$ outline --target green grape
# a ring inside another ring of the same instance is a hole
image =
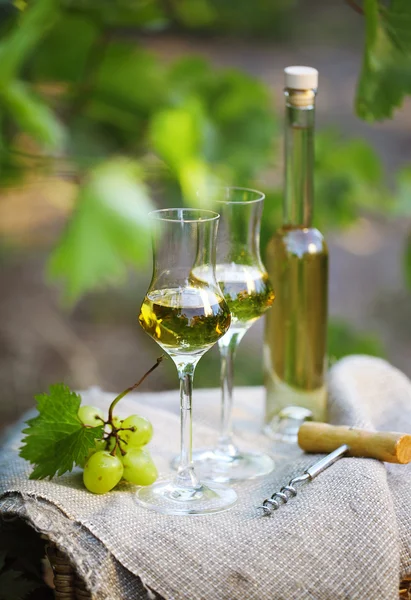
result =
[[[113,416],[113,423],[114,427],[118,429],[119,428],[122,426],[123,419],[119,419],[121,418],[117,416]]]
[[[91,456],[85,466],[83,476],[83,480],[86,487],[89,491],[98,494],[103,494],[111,490],[118,484],[122,477],[123,473],[123,465],[121,461],[117,456],[113,456],[107,451],[98,451]]]
[[[78,413],[78,417],[82,423],[86,426],[95,427],[103,424],[101,419],[105,420],[104,419],[104,414],[102,410],[96,407],[88,405],[84,405],[79,407]]]
[[[78,462],[79,466],[84,467],[89,458],[95,453],[99,451],[107,449],[106,448],[106,441],[104,440],[94,440],[94,447],[89,448],[85,456]]]
[[[152,484],[158,478],[158,472],[148,451],[146,450],[135,448],[131,448],[121,459],[124,467],[123,478],[128,482],[143,486]]]
[[[153,433],[153,429],[151,423],[144,417],[136,415],[131,415],[122,422],[122,427],[127,428],[133,427],[135,431],[127,430],[129,431],[120,431],[119,435],[121,440],[127,443],[128,447],[137,448],[144,446],[151,440]]]

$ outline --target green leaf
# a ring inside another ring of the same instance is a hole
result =
[[[389,9],[385,9],[385,7],[379,7],[384,17],[386,30],[393,44],[403,53],[411,52],[411,13],[409,0],[391,0]]]
[[[166,91],[163,78],[163,70],[159,61],[147,52],[136,47],[135,43],[117,42],[111,43],[104,51],[102,62],[95,74],[94,93],[99,99],[119,106],[125,110],[133,112],[137,111],[142,115],[149,114],[162,104]]]
[[[383,181],[382,174],[381,161],[371,146],[362,140],[344,140],[341,135],[333,131],[326,131],[318,134],[316,138],[315,169],[315,208],[314,215],[316,226],[323,230],[347,226],[353,223],[360,214],[362,209],[381,210],[387,210],[391,202],[391,196]]]
[[[84,170],[85,166],[90,168],[97,165],[114,153],[119,151],[119,143],[110,134],[110,129],[97,121],[86,117],[82,114],[77,117],[72,119],[70,123],[70,136],[66,146],[69,159],[78,164],[80,168]]]
[[[218,189],[221,185],[230,185],[230,173],[221,168],[216,167],[212,168],[207,162],[200,158],[193,158],[184,162],[179,169],[178,175],[184,202],[189,206],[196,206],[207,209],[215,209],[215,203],[216,197],[213,197],[212,191]]]
[[[202,110],[201,105],[195,102],[190,102],[186,105],[178,108],[169,108],[155,113],[154,117],[151,124],[151,141],[154,149],[171,167],[177,171],[183,166],[185,162],[189,161],[196,157],[200,151],[202,139],[202,128],[204,117]]]
[[[153,116],[151,128],[151,140],[155,150],[177,171],[185,168],[184,163],[191,160],[202,161],[212,170],[217,170],[230,180],[236,181],[238,185],[249,183],[273,158],[274,152],[272,141],[276,131],[272,102],[265,87],[253,78],[232,70],[215,72],[201,59],[189,57],[178,61],[170,70],[168,86],[171,106]]]
[[[229,185],[231,177],[230,171],[224,164],[213,164],[208,160],[209,141],[215,134],[211,121],[207,119],[200,102],[195,98],[190,98],[185,104],[177,108],[170,108],[156,113],[151,124],[150,133],[152,144],[155,150],[175,172],[179,181],[183,198],[187,204],[207,208],[211,207],[209,190],[223,184]]]
[[[51,109],[39,98],[33,95],[27,86],[23,83],[19,81],[12,81],[4,89],[0,90],[0,98],[3,104],[19,127],[22,130],[30,135],[38,142],[47,148],[55,150],[61,149],[64,144],[65,138],[65,131],[63,126],[56,117]]]
[[[361,74],[356,92],[356,111],[361,118],[371,121],[384,119],[392,116],[393,110],[401,105],[405,95],[411,93],[411,2],[400,0],[393,2],[389,8],[382,7],[377,0],[365,0],[364,5],[366,20],[366,43]]]
[[[59,244],[52,254],[49,264],[49,274],[54,278],[63,277],[66,281],[66,300],[72,303],[87,291],[98,288],[118,280],[125,275],[127,263],[145,265],[150,255],[150,234],[147,214],[153,207],[141,179],[141,172],[138,164],[129,160],[117,158],[106,161],[94,170],[80,190],[75,211]]]
[[[272,107],[272,101],[266,88],[256,80],[244,74],[233,70],[229,70],[219,75],[211,91],[209,100],[206,106],[208,118],[213,127],[214,137],[212,147],[206,152],[209,160],[230,166],[236,177],[236,181],[244,183],[256,177],[258,173],[272,161],[275,154],[273,139],[276,133],[276,123],[275,114]]]
[[[39,0],[30,4],[29,8],[23,12],[18,23],[3,40],[0,45],[0,86],[4,86],[13,78],[17,75],[23,64],[45,33],[54,22],[59,10],[59,0]]]
[[[339,171],[348,175],[351,180],[355,179],[371,185],[380,185],[382,180],[382,166],[381,161],[372,146],[362,139],[358,139],[342,140],[341,135],[325,132],[320,133],[316,142],[317,163],[322,165],[325,169],[329,169],[334,172]],[[333,146],[332,153],[330,146]]]
[[[214,91],[218,78],[209,63],[203,58],[196,56],[189,56],[176,60],[170,67],[168,74],[168,80],[167,84],[170,92],[172,103],[179,104],[184,101],[187,97],[191,97],[194,95],[200,95],[206,103]]]
[[[30,67],[31,73],[36,80],[58,82],[64,81],[71,82],[79,82],[83,77],[90,54],[99,34],[99,30],[95,22],[80,14],[72,14],[63,11],[54,25],[37,48]],[[98,51],[101,55],[102,48]]]
[[[0,600],[25,600],[28,594],[38,587],[38,584],[31,582],[24,578],[21,572],[10,569],[0,573]]]
[[[103,98],[94,95],[90,100],[84,111],[84,117],[81,129],[86,147],[91,146],[100,145],[99,138],[103,138],[117,144],[117,152],[121,148],[123,152],[127,149],[131,153],[140,152],[146,150],[145,143],[145,131],[146,121],[143,115],[137,110],[131,110],[118,105],[118,103],[110,102]],[[93,128],[95,131],[94,135],[92,132]],[[79,118],[75,120],[78,122]]]
[[[81,401],[81,397],[63,384],[50,385],[50,393],[36,396],[39,415],[27,421],[28,427],[22,431],[25,436],[19,455],[36,466],[29,478],[35,479],[52,478],[56,473],[59,475],[72,470],[74,465],[80,462],[87,453],[88,449],[94,447],[94,439],[101,439],[103,434],[103,426],[90,428],[83,426],[77,416]]]

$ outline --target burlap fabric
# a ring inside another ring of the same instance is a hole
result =
[[[8,520],[17,516],[24,518],[67,553],[96,599],[125,600],[159,597],[176,600],[266,600],[397,599],[400,576],[411,574],[411,470],[409,466],[385,465],[374,460],[343,458],[312,482],[303,486],[298,496],[270,517],[262,517],[256,508],[261,501],[319,458],[287,447],[271,447],[276,461],[275,472],[261,480],[235,485],[240,501],[231,511],[203,517],[172,517],[145,510],[135,503],[133,487],[125,487],[101,497],[84,491],[79,472],[51,481],[28,481],[29,466],[17,456],[19,436],[15,434],[9,437],[0,460],[0,515]],[[411,381],[383,360],[365,357],[349,357],[337,363],[330,372],[330,420],[335,423],[352,424],[383,430],[411,431]],[[156,432],[152,450],[163,473],[167,472],[168,459],[178,451],[178,392],[136,394],[123,400],[119,413],[141,412],[153,421]],[[242,446],[270,449],[270,443],[259,432],[264,393],[262,388],[242,388],[237,391],[235,415],[238,440]],[[218,416],[219,394],[217,390],[197,390],[195,394],[194,437],[195,447],[208,445],[215,439]],[[87,400],[107,408],[111,395],[93,391]]]

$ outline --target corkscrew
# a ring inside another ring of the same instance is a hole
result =
[[[270,515],[281,506],[297,495],[296,484],[312,481],[317,476],[345,455],[369,458],[373,458],[387,462],[405,464],[411,462],[411,435],[403,433],[389,432],[372,432],[345,426],[334,426],[323,423],[307,422],[300,427],[298,434],[298,445],[307,452],[321,453],[326,452],[330,453],[305,470],[302,475],[292,478],[288,484],[272,494],[270,498],[266,498],[258,508],[262,510],[264,515]]]
[[[282,504],[286,504],[290,498],[297,496],[296,484],[311,481],[322,472],[337,461],[341,457],[348,452],[349,446],[344,444],[340,447],[305,470],[302,475],[293,478],[287,485],[282,487],[279,492],[275,492],[271,497],[264,500],[262,504],[258,508],[263,510],[263,514],[267,515],[271,515],[273,511],[278,509]]]

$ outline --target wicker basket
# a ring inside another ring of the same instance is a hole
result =
[[[48,544],[46,550],[49,561],[53,571],[54,592],[56,600],[91,600],[91,596],[81,579],[77,575],[75,570],[64,553],[59,550],[52,544]]]
[[[47,556],[50,562],[54,574],[55,600],[91,600],[91,596],[80,579],[77,575],[74,569],[63,552],[59,551],[53,544],[49,544],[47,548]],[[399,593],[400,600],[411,600],[411,576],[401,582]],[[377,600],[371,598],[368,600]]]
[[[399,595],[400,599],[405,600],[411,600],[411,577],[407,578],[401,582],[400,587],[400,593]]]

